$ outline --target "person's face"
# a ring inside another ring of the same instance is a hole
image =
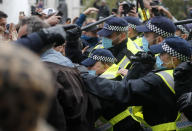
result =
[[[143,34],[145,35],[144,36],[147,40],[150,46],[156,44],[157,44],[163,41],[163,38],[160,36],[156,36],[155,33],[151,32],[147,32]]]
[[[99,61],[97,61],[92,67],[88,67],[89,70],[95,70],[96,71],[96,75],[100,75],[104,73],[104,72],[110,67],[105,64],[103,64]]]
[[[175,57],[173,57],[166,53],[162,53],[161,55],[160,53],[160,58],[163,62],[163,66],[167,68],[168,69],[176,68],[176,66],[180,64],[180,61]]]
[[[18,38],[22,38],[20,37],[27,35],[27,25],[24,25],[20,27],[18,33]]]
[[[71,20],[69,20],[65,23],[67,24],[71,24]]]
[[[182,33],[180,30],[176,30],[175,35],[176,35],[180,37]]]
[[[86,32],[84,33],[86,36],[93,37],[98,37],[97,33],[95,32]]]
[[[102,1],[101,4],[103,6],[107,5],[105,4],[107,3]]]
[[[129,28],[128,31],[128,36],[129,38],[133,38],[137,36],[137,32],[132,28]]]
[[[112,33],[110,36],[106,37],[112,40],[112,45],[118,45],[119,44],[126,39],[126,35],[127,34],[123,33],[118,34],[117,32],[113,32],[115,33]]]
[[[65,55],[65,44],[58,46],[54,48],[57,52],[60,52],[64,57]]]
[[[143,1],[144,3],[144,7],[148,9],[150,9],[151,8],[150,3],[153,1],[151,0],[145,0]]]
[[[180,37],[186,40],[188,37],[188,35],[187,34],[183,34],[180,30],[176,30],[175,35]]]
[[[104,26],[104,22],[100,24],[99,23],[99,27],[101,30]]]
[[[6,18],[1,18],[0,21],[0,25],[2,28],[5,33],[6,28],[7,20]]]

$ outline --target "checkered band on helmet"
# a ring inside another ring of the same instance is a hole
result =
[[[124,32],[128,31],[128,26],[123,27],[125,26],[116,26],[105,24],[104,29],[110,30],[111,31]]]
[[[136,25],[129,23],[128,22],[128,27],[134,29],[135,30],[136,29]]]
[[[172,56],[174,56],[181,60],[182,61],[186,61],[191,59],[189,57],[182,54],[178,52],[173,49],[168,45],[165,43],[163,43],[162,47],[164,51]]]
[[[116,59],[111,57],[107,57],[103,56],[94,55],[89,58],[92,58],[93,60],[100,61],[108,63],[115,63],[116,61]]]
[[[177,25],[177,26],[179,29],[180,30],[184,33],[186,34],[190,34],[189,33],[185,27],[181,25]]]
[[[146,25],[149,30],[151,30],[151,31],[156,33],[165,38],[172,36],[174,36],[174,34],[172,33],[167,32],[154,25],[149,21]]]

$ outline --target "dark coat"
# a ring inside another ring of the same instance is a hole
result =
[[[100,99],[100,102],[102,106],[102,115],[105,119],[109,120],[111,119],[118,114],[122,112],[126,109],[127,109],[127,105],[121,104],[123,103],[108,101],[104,99]],[[149,72],[153,70],[153,64],[146,64],[137,62],[133,64],[131,69],[129,71],[129,75],[125,78],[128,79],[137,79],[142,77],[149,73]],[[142,128],[139,123],[134,120],[129,116],[116,124],[113,129],[115,131],[142,131]],[[115,80],[117,80],[116,78]]]
[[[110,11],[108,6],[107,5],[99,6],[98,7],[97,2],[94,2],[93,6],[98,9],[99,9],[98,16],[97,15],[97,20],[99,20],[99,17],[104,17],[104,18],[109,16],[110,15]]]
[[[79,71],[75,68],[66,67],[53,63],[46,62],[47,67],[51,70],[53,74],[53,78],[55,79],[55,86],[57,90],[57,98],[56,98],[59,102],[62,108],[65,115],[65,116],[67,131],[90,131],[94,130],[94,123],[98,117],[97,113],[99,113],[100,105],[100,104],[96,97],[88,93],[87,92],[85,88],[84,84],[80,76],[80,75]]]

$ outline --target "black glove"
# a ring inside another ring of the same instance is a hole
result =
[[[73,63],[80,63],[84,58],[82,54],[81,48],[80,44],[81,46],[81,41],[79,39],[81,35],[82,32],[79,26],[75,25],[71,25],[71,27],[67,26],[65,26],[66,34],[67,34],[66,43],[65,52],[67,57],[71,59]]]
[[[129,72],[126,78],[127,80],[130,79],[137,79],[144,76],[150,72],[154,69],[154,65],[156,61],[155,56],[150,52],[138,52],[135,56],[131,57],[131,61],[133,64],[131,68],[130,67]]]
[[[190,62],[185,62],[179,65],[179,66],[175,68],[174,73],[175,88],[176,96],[177,98],[181,96],[183,94],[188,92],[192,92],[192,74],[191,76],[192,72],[192,63]]]
[[[79,27],[76,25],[67,25],[65,26],[59,25],[56,26],[44,29],[39,33],[43,40],[45,40],[47,43],[52,45],[53,43],[57,43],[55,44],[60,45],[64,43],[66,39],[67,40],[73,40],[73,41],[77,39],[81,36],[81,31],[80,27]]]
[[[64,43],[66,38],[66,31],[64,30],[64,26],[60,25],[56,26],[44,29],[40,32],[40,36],[44,38],[42,39],[47,41],[45,42],[49,42],[47,43],[51,45],[54,43],[57,43],[55,44],[60,45]]]
[[[76,41],[80,38],[82,31],[80,27],[78,25],[74,24],[72,25],[68,25],[64,26],[65,31],[66,31],[67,36],[66,40],[70,42],[71,41]]]
[[[140,62],[144,64],[150,64],[154,65],[156,61],[155,56],[155,55],[150,52],[140,52],[142,51],[139,52],[134,56],[131,57],[131,61],[134,62]]]
[[[190,93],[186,93],[180,96],[177,102],[178,108],[179,106],[179,111],[183,112],[187,118],[191,121],[192,121],[192,92],[188,92]]]

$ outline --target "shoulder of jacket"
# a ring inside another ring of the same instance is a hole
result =
[[[154,73],[157,73],[162,71],[166,71],[168,69],[156,69],[151,71]]]

